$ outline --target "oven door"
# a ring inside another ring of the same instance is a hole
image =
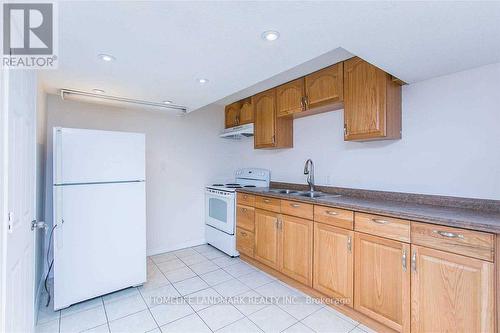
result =
[[[220,191],[207,189],[205,193],[205,220],[206,224],[211,226],[228,234],[233,235],[235,232],[235,194],[231,192]]]

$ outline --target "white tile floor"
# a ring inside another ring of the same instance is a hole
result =
[[[310,304],[310,297],[236,258],[231,258],[207,244],[157,255],[148,258],[147,266],[148,280],[142,287],[130,288],[74,305],[61,311],[51,311],[52,303],[49,308],[41,307],[36,332],[155,332],[184,332],[188,333],[209,332],[319,332],[357,333],[373,332],[368,328],[328,307],[321,304]],[[300,297],[298,304],[290,304],[274,299],[268,299],[264,302],[255,302],[256,297]],[[167,297],[177,298],[182,302],[157,302]]]

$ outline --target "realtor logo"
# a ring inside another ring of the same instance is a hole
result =
[[[25,69],[30,68],[41,68],[48,69],[56,67],[55,42],[55,3],[3,3],[3,53],[2,66],[12,68],[21,68]]]

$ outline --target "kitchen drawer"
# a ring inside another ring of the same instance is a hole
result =
[[[276,198],[265,197],[261,196],[256,196],[255,199],[255,207],[265,210],[274,212],[279,213],[280,213],[280,204],[281,200]]]
[[[355,230],[365,233],[410,243],[410,221],[382,216],[355,212]]]
[[[250,206],[254,206],[255,200],[255,196],[250,194],[242,193],[237,193],[237,204],[247,205]]]
[[[254,219],[255,209],[252,207],[242,205],[238,204],[237,207],[236,213],[237,221],[237,227],[245,229],[249,231],[254,231]]]
[[[236,228],[236,247],[239,252],[248,256],[253,257],[254,253],[254,233],[240,228]]]
[[[354,222],[354,214],[352,211],[336,208],[314,205],[314,221],[323,223],[334,226],[352,230]]]
[[[412,243],[424,246],[454,253],[490,261],[494,261],[494,250],[495,237],[493,234],[463,229],[416,222],[411,222],[411,233]]]
[[[284,214],[295,216],[311,220],[313,219],[313,213],[314,209],[312,204],[309,204],[300,202],[285,200],[281,200],[281,213]]]

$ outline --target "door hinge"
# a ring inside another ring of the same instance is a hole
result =
[[[13,212],[9,212],[8,215],[8,232],[11,233],[12,233],[13,221]]]

